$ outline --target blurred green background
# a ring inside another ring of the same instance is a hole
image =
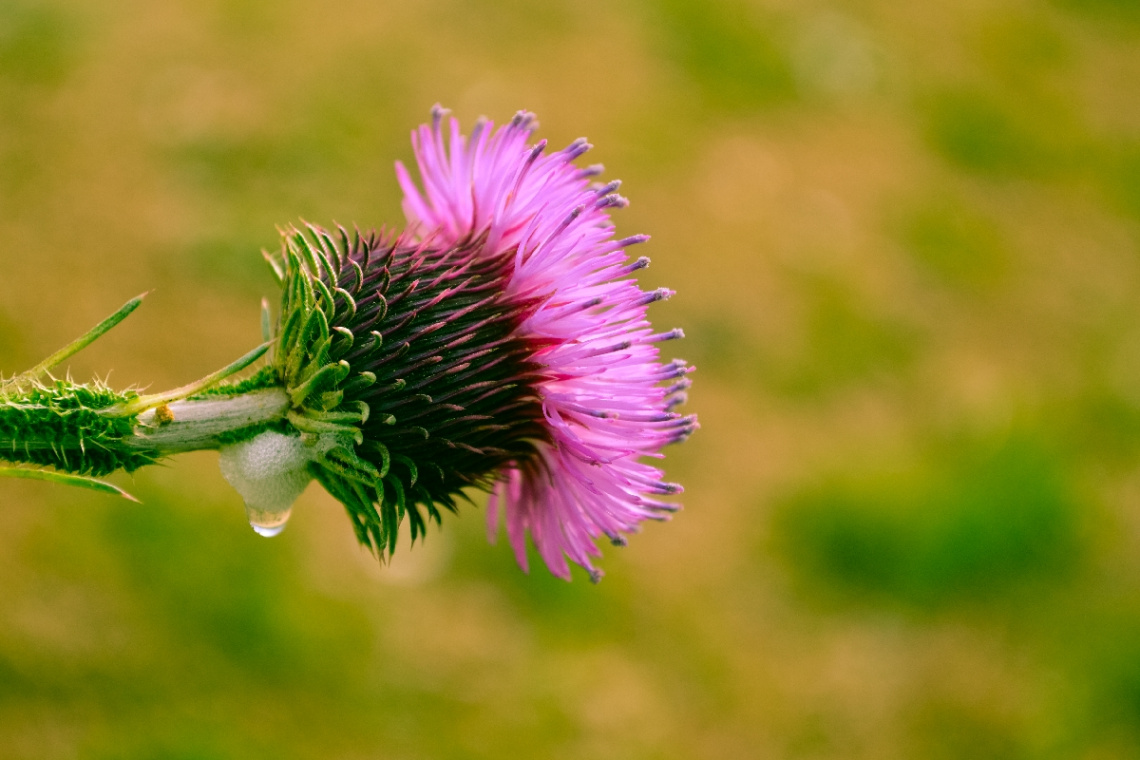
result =
[[[665,460],[670,477],[686,484],[685,512],[606,552],[602,585],[519,572],[505,543],[487,546],[481,509],[470,508],[385,568],[357,549],[340,505],[312,486],[280,539],[257,538],[208,452],[117,480],[143,498],[143,506],[39,483],[0,482],[0,757],[105,759],[368,758],[732,759],[737,758],[1132,758],[1140,754],[1140,8],[1133,0],[977,0],[946,4],[764,0],[455,1],[2,0],[0,13],[0,365],[8,374],[30,365],[142,290],[154,289],[141,312],[72,362],[77,379],[109,371],[112,384],[169,388],[213,371],[259,342],[259,297],[276,293],[258,250],[277,245],[275,227],[301,219],[375,226],[402,222],[392,161],[412,157],[407,135],[439,100],[469,125],[482,113],[502,123],[518,108],[535,110],[555,147],[586,134],[634,204],[616,217],[621,233],[651,232],[646,287],[674,286],[679,296],[652,311],[660,328],[683,326],[689,339],[668,347],[699,366],[690,405],[704,428]]]

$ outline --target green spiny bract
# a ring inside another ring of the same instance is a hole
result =
[[[309,224],[306,233],[286,229],[281,254],[268,257],[284,287],[273,367],[294,403],[286,418],[303,435],[335,440],[309,467],[317,480],[346,507],[359,541],[380,555],[395,549],[399,521],[407,516],[413,540],[424,534],[428,520],[440,521],[439,506],[454,511],[465,486],[489,487],[496,469],[533,454],[535,441],[547,440],[540,401],[533,389],[538,369],[529,359],[536,347],[514,335],[531,306],[505,295],[512,256],[480,257],[468,253],[481,242],[474,239],[449,248],[338,230],[336,236]]]
[[[122,416],[113,412],[139,397],[134,391],[117,392],[101,384],[81,385],[64,380],[55,380],[50,385],[37,381],[0,393],[0,459],[11,462],[50,466],[60,471],[83,475],[102,476],[120,469],[130,472],[156,461],[157,453],[129,448],[120,444],[133,434],[137,421],[134,416]]]

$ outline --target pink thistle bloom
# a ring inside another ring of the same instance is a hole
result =
[[[643,234],[616,240],[609,211],[628,204],[616,191],[620,183],[595,184],[601,166],[578,167],[574,162],[592,146],[579,139],[561,151],[546,153],[546,142],[528,143],[537,125],[534,116],[520,111],[508,125],[495,129],[490,121],[479,121],[468,137],[437,105],[431,124],[420,127],[411,135],[424,190],[420,191],[402,164],[395,165],[409,222],[408,237],[434,249],[476,246],[481,257],[514,259],[504,282],[506,296],[525,311],[512,336],[535,347],[529,361],[539,368],[533,389],[540,400],[545,439],[534,442],[532,455],[507,462],[500,470],[489,501],[488,524],[492,541],[503,519],[519,564],[527,570],[526,537],[528,533],[552,574],[570,579],[569,559],[586,569],[595,581],[602,576],[590,559],[601,555],[595,541],[603,536],[618,546],[647,519],[663,520],[680,507],[659,497],[682,492],[681,486],[664,481],[662,470],[641,461],[643,457],[660,458],[663,446],[683,440],[697,428],[696,417],[673,411],[684,400],[691,368],[680,360],[660,362],[658,343],[682,337],[682,331],[654,332],[646,316],[649,304],[672,296],[671,290],[642,291],[631,275],[649,264],[645,257],[630,261],[623,249],[648,240]]]

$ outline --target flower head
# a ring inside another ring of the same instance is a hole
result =
[[[502,128],[480,120],[468,137],[437,106],[431,122],[412,133],[422,192],[402,165],[396,164],[409,226],[402,236],[333,235],[311,225],[307,235],[291,230],[278,266],[286,287],[276,366],[297,407],[288,417],[300,430],[338,439],[322,446],[313,473],[347,507],[362,542],[381,550],[394,548],[396,524],[407,515],[415,538],[425,527],[421,509],[438,521],[437,504],[452,510],[466,485],[490,489],[488,517],[492,539],[503,519],[520,565],[527,567],[527,534],[554,575],[569,578],[568,559],[600,578],[592,563],[601,536],[618,545],[646,519],[663,519],[678,506],[660,498],[682,490],[641,458],[659,456],[664,445],[685,439],[696,427],[696,419],[673,411],[684,400],[690,368],[683,361],[660,362],[657,344],[682,336],[680,331],[653,332],[646,315],[648,305],[673,294],[666,289],[644,292],[631,276],[649,260],[630,260],[624,250],[647,237],[616,238],[609,212],[628,203],[616,193],[619,182],[594,183],[602,167],[574,164],[590,147],[583,139],[549,154],[544,141],[528,144],[537,122],[524,112]]]

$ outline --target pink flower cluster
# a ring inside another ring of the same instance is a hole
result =
[[[596,581],[601,575],[589,558],[601,555],[595,541],[603,535],[617,546],[646,519],[663,519],[680,507],[659,497],[680,492],[681,486],[664,481],[661,470],[639,460],[644,457],[660,457],[663,446],[686,439],[697,427],[696,417],[673,411],[685,398],[691,368],[681,361],[660,362],[658,343],[683,336],[680,330],[654,332],[647,318],[648,305],[673,295],[669,290],[642,291],[630,275],[649,264],[646,258],[629,261],[624,248],[647,240],[646,235],[616,239],[609,211],[628,204],[616,191],[620,183],[595,184],[601,166],[577,167],[574,162],[592,146],[579,139],[560,151],[547,153],[545,141],[528,144],[537,124],[532,114],[521,112],[507,125],[494,130],[492,122],[480,120],[468,136],[461,133],[458,122],[436,106],[431,124],[420,127],[411,135],[424,190],[419,190],[402,163],[396,166],[411,236],[445,245],[482,237],[481,249],[487,256],[513,252],[514,264],[507,286],[509,295],[532,305],[518,327],[520,337],[535,340],[534,362],[544,368],[537,388],[550,438],[529,461],[515,461],[501,474],[489,502],[488,519],[492,541],[504,513],[507,532],[521,567],[527,568],[526,539],[528,532],[546,565],[557,577],[570,578],[567,558],[585,568]]]

